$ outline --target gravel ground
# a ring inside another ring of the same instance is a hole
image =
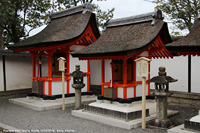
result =
[[[132,133],[166,133],[167,131],[163,129],[157,129],[148,127],[144,130],[140,128],[136,129],[128,130],[123,129],[110,126],[96,122],[72,116],[71,113],[72,107],[66,108],[65,112],[60,109],[49,110],[38,112],[40,111],[36,111],[16,105],[13,104],[8,102],[8,100],[0,100],[0,123],[1,123],[14,127],[18,129],[23,129],[24,132],[28,132],[32,130],[32,132],[44,132],[44,133],[52,131],[62,132],[77,133]],[[180,111],[179,115],[171,117],[170,119],[177,125],[182,124],[184,120],[184,119],[188,119],[197,114],[198,110],[193,107],[190,108],[174,106],[172,106],[168,107],[171,109]]]

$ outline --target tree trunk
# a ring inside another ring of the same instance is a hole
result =
[[[3,49],[4,49],[3,39],[3,35],[2,28],[0,25],[0,50]]]

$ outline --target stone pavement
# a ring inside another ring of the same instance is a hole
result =
[[[19,98],[9,99],[10,102],[21,106],[29,108],[34,110],[41,111],[45,110],[52,109],[62,108],[62,98],[61,98],[54,100],[43,100],[42,98],[34,97],[25,97],[23,98]],[[65,98],[65,106],[68,107],[73,106],[75,101],[75,98],[73,97],[69,97]],[[86,96],[82,96],[82,101],[83,103],[88,102],[94,101],[96,100],[96,96],[94,95],[90,96],[84,95]]]

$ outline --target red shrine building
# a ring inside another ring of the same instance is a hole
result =
[[[95,75],[95,73],[92,73],[92,77],[101,76],[101,95],[104,96],[107,89],[112,88],[116,94],[116,99],[133,99],[141,96],[142,88],[142,84],[141,77],[137,77],[136,66],[135,60],[141,57],[145,57],[150,59],[155,58],[172,58],[173,56],[164,46],[168,43],[172,42],[168,30],[167,24],[163,20],[162,13],[159,9],[158,11],[131,17],[110,20],[106,25],[106,30],[102,34],[99,39],[90,45],[72,54],[73,57],[77,57],[81,60],[94,60],[94,62],[99,62],[101,67],[101,75]],[[147,81],[146,94],[150,95],[150,83]],[[148,79],[150,79],[150,61],[148,73],[149,71]]]
[[[46,27],[46,28],[39,33],[29,38],[9,47],[12,50],[17,53],[26,51],[30,53],[32,57],[32,75],[33,87],[32,92],[40,96],[56,96],[62,94],[62,83],[61,72],[59,72],[58,59],[60,57],[66,58],[65,84],[66,88],[66,94],[73,94],[75,90],[71,87],[72,81],[69,75],[75,70],[75,65],[80,65],[83,72],[87,75],[84,80],[86,86],[82,90],[83,93],[86,93],[90,91],[90,60],[84,61],[79,61],[78,58],[73,58],[70,54],[85,47],[89,45],[98,39],[100,35],[99,31],[97,27],[95,15],[92,11],[92,5],[88,3],[83,5],[72,8],[61,12],[53,13],[50,17],[51,21]]]
[[[189,34],[184,37],[183,37],[178,40],[173,42],[166,45],[166,47],[173,55],[177,55],[179,56],[183,55],[184,56],[188,55],[191,56],[191,55],[196,56],[194,55],[200,56],[200,32],[199,34],[200,28],[200,17],[196,19],[192,28]]]
[[[195,78],[192,74],[192,61],[194,58],[194,56],[200,56],[200,21],[200,17],[197,17],[195,21],[193,26],[189,34],[184,37],[181,38],[176,41],[173,42],[166,45],[166,48],[175,56],[188,56],[188,64],[185,64],[185,66],[188,66],[188,92],[192,92],[192,88],[195,89],[197,89],[199,85],[194,83],[198,83],[198,75],[195,76]],[[195,70],[193,66],[193,72],[194,70],[196,74],[198,72],[199,68],[196,69]],[[195,64],[193,63],[194,66],[198,66],[197,62],[195,62]],[[192,85],[192,79],[194,82],[193,81],[194,88]],[[181,79],[181,77],[178,78]],[[195,86],[196,84],[196,88]]]

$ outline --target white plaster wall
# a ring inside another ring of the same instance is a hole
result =
[[[123,87],[118,87],[118,98],[123,98]]]
[[[80,65],[80,70],[83,72],[87,72],[87,60],[80,60],[77,58],[73,58],[70,54],[70,72],[71,74],[74,70],[75,72],[75,67],[76,65]],[[84,80],[85,86],[82,90],[82,92],[87,92],[87,77],[88,76],[84,77]],[[70,92],[68,93],[74,93],[75,92],[74,88],[71,87],[71,84],[73,84],[73,80],[71,76],[70,85]]]
[[[136,97],[142,96],[142,84],[138,84],[140,85],[137,85],[136,90]],[[148,84],[146,84],[146,95],[148,95]]]
[[[42,77],[48,77],[48,58],[46,57],[42,57],[41,61],[42,59]]]
[[[168,75],[176,79],[178,79],[178,81],[170,84],[169,86],[169,90],[178,91],[180,91],[187,92],[188,88],[188,62],[187,57],[179,56],[181,57],[175,57],[172,59],[152,59],[151,64],[151,78],[158,75],[158,69],[161,65],[162,66],[166,67],[167,76]],[[151,89],[154,89],[155,87],[153,83],[151,83]]]
[[[192,62],[191,65],[191,88],[192,92],[200,93],[200,57],[196,56],[192,56],[191,61]]]
[[[48,58],[47,57],[43,57],[41,58],[42,62],[42,77],[48,77]],[[39,57],[36,57],[36,63],[35,64],[36,72],[37,73],[35,74],[37,78],[38,74],[38,65]],[[32,69],[32,67],[30,68]],[[32,70],[30,71],[32,72]],[[32,76],[32,75],[31,74],[31,76]]]
[[[58,95],[62,94],[62,81],[53,81],[52,84],[52,95]],[[64,87],[65,85],[64,90],[65,88],[65,95],[66,93],[66,89],[67,91],[66,86],[66,84],[68,83],[64,82]]]
[[[45,94],[48,95],[48,81],[45,81]]]
[[[112,78],[112,72],[110,71],[112,71],[110,66],[111,60],[105,60],[105,82],[110,82]]]
[[[27,88],[31,88],[32,86],[32,79],[31,81],[32,73],[32,62],[31,57],[22,57],[16,56],[18,57],[11,56],[7,56],[5,57],[6,63],[5,61],[6,73],[6,80],[7,90],[11,90]]]
[[[4,87],[3,78],[3,65],[2,56],[0,56],[0,91],[4,91]]]
[[[91,85],[101,85],[101,60],[90,60],[90,64],[91,78],[90,76],[91,81]]]
[[[127,98],[133,98],[134,94],[134,87],[127,87]]]

